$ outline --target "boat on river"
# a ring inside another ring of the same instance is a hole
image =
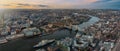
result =
[[[55,39],[51,39],[53,40],[43,40],[41,41],[37,44],[32,47],[36,48],[41,47],[51,43],[55,41]]]

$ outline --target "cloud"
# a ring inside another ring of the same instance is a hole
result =
[[[12,6],[9,4],[0,4],[0,6]]]
[[[28,4],[19,3],[16,5],[21,6],[30,6],[32,5]]]
[[[95,2],[93,3],[102,3],[111,1],[113,0],[99,0]]]
[[[107,8],[116,9],[120,9],[120,1],[111,1],[111,2],[103,4],[103,7],[101,4],[101,7],[105,8],[109,9]]]
[[[34,8],[45,8],[50,7],[48,5],[40,4],[29,4],[17,3],[16,6],[16,8],[31,8],[29,9]]]
[[[42,7],[50,7],[47,5],[35,5],[33,6]]]
[[[93,3],[91,3],[91,4],[86,6],[86,8],[101,9],[120,9],[120,0],[99,0],[101,1],[97,1]]]
[[[34,5],[36,4],[27,4],[19,3],[15,5],[22,6],[28,6],[39,7],[48,7],[48,5],[38,4]]]

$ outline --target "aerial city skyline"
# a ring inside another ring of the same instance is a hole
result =
[[[120,0],[0,0],[0,51],[120,51]]]
[[[96,9],[120,9],[120,5],[119,7],[120,3],[119,5],[120,0],[50,0],[52,1],[46,0],[0,0],[0,9],[78,9],[85,8],[89,9],[87,8]]]

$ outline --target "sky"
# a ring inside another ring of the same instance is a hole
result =
[[[90,8],[97,9],[95,8],[100,9],[120,9],[120,3],[119,5],[120,1],[120,0],[0,0],[0,8],[4,9],[8,8],[6,9],[55,9],[53,8],[57,9],[55,8],[60,9],[69,9],[74,8],[75,9],[86,8]]]

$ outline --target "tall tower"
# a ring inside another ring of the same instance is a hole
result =
[[[4,13],[0,14],[0,32],[3,28],[4,24]]]

